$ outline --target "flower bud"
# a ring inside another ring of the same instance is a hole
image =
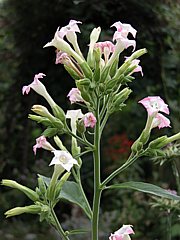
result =
[[[38,184],[40,192],[43,196],[45,195],[47,188],[46,190],[46,185],[42,177],[40,175],[38,178]]]
[[[42,125],[49,127],[47,126],[51,126],[51,122],[48,118],[35,115],[31,114],[29,114],[28,117],[30,119],[37,122],[38,123],[44,124]]]
[[[132,90],[127,87],[128,88],[125,88],[122,90],[116,95],[115,94],[114,101],[114,106],[117,107],[121,104],[125,102],[128,98],[130,94],[132,91]]]
[[[87,58],[87,62],[90,67],[94,67],[94,59],[93,52],[95,43],[98,41],[101,30],[101,29],[99,26],[98,28],[94,28],[91,33],[90,36],[90,41],[88,54]]]
[[[41,206],[33,205],[28,205],[30,206],[20,207],[16,207],[5,212],[6,217],[10,217],[18,215],[25,213],[35,214],[39,214],[41,211]]]
[[[64,123],[66,120],[65,114],[62,108],[56,104],[56,105],[52,107],[53,115],[54,113],[55,117],[59,119]]]
[[[138,58],[146,53],[147,53],[147,49],[143,48],[143,49],[138,50],[133,53],[129,58],[130,62],[131,61]]]
[[[76,73],[73,69],[66,65],[64,65],[64,67],[66,70],[74,80],[76,80],[80,79],[80,77],[77,73],[77,71]]]
[[[101,33],[101,29],[99,26],[98,28],[94,28],[91,33],[90,36],[90,45],[94,44],[98,41],[100,33]]]
[[[160,137],[150,142],[148,147],[152,149],[159,149],[165,146],[164,145],[164,144],[168,138],[166,137],[168,136],[164,136]]]
[[[47,108],[41,105],[33,105],[31,109],[32,111],[38,114],[43,117],[47,117],[49,120],[53,120],[54,116],[49,112]]]
[[[84,61],[78,65],[81,67],[81,68],[85,76],[86,77],[92,79],[92,75],[93,75],[91,68],[89,66],[86,61]]]
[[[86,127],[85,127],[83,119],[82,119],[78,121],[77,124],[77,131],[82,134],[83,133],[86,131]]]
[[[64,184],[68,179],[71,174],[71,172],[66,172],[61,178],[56,185],[55,190],[54,196],[55,194],[55,199],[59,198],[60,192]]]
[[[12,188],[17,189],[21,191],[26,195],[33,201],[37,201],[39,198],[38,194],[34,191],[27,187],[20,184],[15,181],[6,179],[3,179],[1,183],[2,185],[7,186]]]

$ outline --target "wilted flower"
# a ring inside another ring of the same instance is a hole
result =
[[[89,127],[93,128],[95,125],[97,120],[96,119],[96,118],[92,112],[89,112],[85,114],[83,118],[84,123],[85,127]]]
[[[131,240],[130,236],[128,235],[133,234],[134,234],[134,232],[132,228],[132,225],[123,225],[120,229],[115,232],[113,233],[115,234],[111,234],[111,237],[110,235],[109,240]]]
[[[55,150],[49,142],[47,141],[45,136],[40,136],[40,137],[36,139],[36,143],[33,147],[34,154],[36,155],[37,148],[42,148],[49,151],[53,151]]]
[[[52,165],[57,165],[55,164],[59,165],[69,172],[73,166],[74,164],[78,165],[78,163],[76,159],[74,159],[70,153],[66,151],[59,150],[55,150],[54,152],[53,150],[54,155],[55,155],[50,164],[49,163],[50,167]]]
[[[68,94],[67,97],[69,97],[70,103],[71,101],[71,104],[78,102],[84,102],[83,97],[82,99],[81,93],[78,88],[72,88]]]

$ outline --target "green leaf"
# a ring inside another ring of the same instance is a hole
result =
[[[46,129],[42,134],[42,135],[46,137],[50,137],[54,136],[58,133],[58,129],[56,128],[50,128],[50,127]]]
[[[80,188],[78,184],[72,181],[66,181],[64,184],[60,193],[60,199],[66,200],[70,202],[74,203],[81,207],[90,219],[91,219],[92,213],[90,212],[86,202],[86,200],[82,194]]]
[[[180,200],[180,196],[179,196],[172,194],[168,191],[162,188],[149,183],[140,182],[136,182],[130,181],[132,182],[127,182],[119,184],[115,184],[107,187],[107,189],[115,189],[117,188],[122,189],[124,188],[131,189],[146,193],[152,194],[157,196],[174,200]]]

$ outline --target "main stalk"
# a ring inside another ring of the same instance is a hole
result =
[[[96,118],[97,122],[96,123],[95,129],[94,144],[95,148],[93,158],[94,156],[94,191],[93,208],[92,227],[92,240],[98,240],[98,232],[99,214],[99,210],[101,194],[102,191],[100,187],[101,183],[100,174],[100,127],[99,108],[99,99],[97,105]]]

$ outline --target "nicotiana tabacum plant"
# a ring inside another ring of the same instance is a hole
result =
[[[98,42],[101,28],[94,28],[91,33],[88,53],[86,59],[83,55],[78,44],[76,32],[80,32],[79,25],[79,21],[71,20],[67,26],[57,29],[53,39],[43,47],[55,46],[56,50],[56,64],[63,64],[67,71],[74,80],[75,87],[71,89],[67,96],[72,104],[79,104],[83,109],[69,110],[65,114],[61,107],[56,104],[41,81],[46,75],[43,73],[36,74],[32,83],[22,88],[23,94],[29,94],[31,89],[46,99],[50,107],[50,110],[41,105],[34,105],[31,110],[37,115],[30,114],[29,118],[43,125],[45,129],[41,136],[36,139],[36,144],[32,147],[35,155],[39,147],[52,153],[52,160],[47,163],[54,170],[51,178],[40,175],[38,175],[38,186],[33,190],[14,181],[6,179],[2,180],[2,185],[21,190],[32,201],[32,205],[21,207],[16,207],[10,210],[5,213],[6,217],[10,217],[24,213],[38,214],[41,221],[45,220],[57,230],[62,239],[71,239],[71,234],[85,234],[90,231],[93,240],[98,240],[98,233],[99,213],[101,197],[103,191],[110,191],[116,188],[121,189],[126,188],[156,195],[160,197],[179,201],[180,197],[173,193],[149,183],[139,182],[120,182],[119,184],[111,185],[111,180],[131,166],[134,162],[139,160],[143,156],[159,156],[163,154],[162,148],[174,141],[180,139],[180,132],[170,137],[162,136],[152,141],[149,140],[153,128],[159,128],[170,127],[170,121],[164,114],[169,114],[168,105],[158,96],[149,96],[139,101],[147,111],[147,120],[145,126],[137,140],[131,145],[131,152],[127,160],[109,175],[106,179],[102,179],[100,170],[101,166],[100,145],[103,130],[109,117],[115,112],[122,111],[126,105],[125,103],[132,91],[128,85],[134,79],[133,72],[139,72],[143,75],[139,57],[146,53],[146,49],[142,49],[135,51],[137,41],[127,38],[130,33],[135,40],[136,34],[136,30],[129,24],[124,24],[120,22],[116,22],[111,26],[116,28],[113,38],[113,42],[108,41]],[[81,207],[91,223],[91,229],[63,229],[57,217],[54,209],[57,203],[62,200],[66,200]],[[88,153],[92,153],[94,162],[94,188],[93,203],[91,207],[83,188],[81,180],[81,166],[86,164],[83,159],[84,155]],[[134,232],[130,223],[126,223],[121,228],[113,233],[109,234],[109,240],[128,240]],[[71,150],[67,149],[63,144],[60,138],[61,134],[68,135],[72,138]],[[121,52],[132,46],[134,52],[121,63],[119,59]],[[52,146],[47,139],[53,137],[54,141]]]

